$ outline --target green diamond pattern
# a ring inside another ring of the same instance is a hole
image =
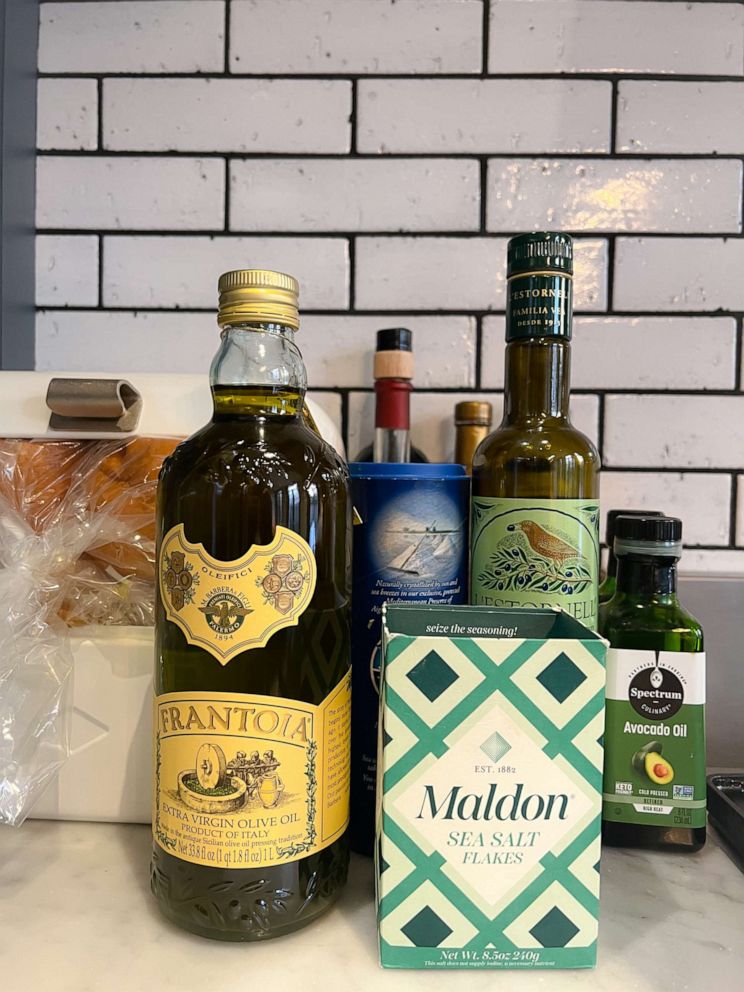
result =
[[[586,676],[578,667],[565,653],[561,652],[536,678],[543,686],[558,702],[562,703],[586,680]]]
[[[417,947],[438,947],[453,931],[430,907],[426,906],[415,915],[406,925],[401,928],[401,932]]]
[[[439,698],[458,678],[457,674],[433,649],[413,667],[407,676],[417,689],[432,703]]]
[[[579,932],[579,928],[557,907],[553,907],[530,931],[531,935],[544,947],[564,947]]]
[[[495,764],[499,763],[511,749],[511,745],[496,731],[480,746],[481,751]]]

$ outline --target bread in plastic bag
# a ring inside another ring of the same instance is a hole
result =
[[[158,473],[164,457],[177,445],[177,440],[135,438],[121,441],[0,440],[0,648],[0,822],[19,826],[69,753],[69,733],[73,663],[67,626],[90,624],[151,625],[154,621],[155,581],[155,504]]]

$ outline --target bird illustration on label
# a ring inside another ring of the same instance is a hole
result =
[[[559,592],[570,595],[586,591],[592,580],[592,571],[585,565],[582,552],[557,533],[531,519],[525,519],[508,525],[504,536],[489,557],[487,568],[477,577],[485,588],[502,591],[511,590],[540,590],[546,592]]]

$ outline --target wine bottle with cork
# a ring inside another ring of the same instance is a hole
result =
[[[360,452],[356,458],[357,462],[402,463],[425,463],[429,460],[420,450],[411,444],[410,431],[410,401],[412,390],[413,369],[412,332],[407,328],[388,328],[377,331],[374,372],[376,403],[374,441]]]

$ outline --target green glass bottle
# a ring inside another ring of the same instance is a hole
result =
[[[682,552],[682,524],[676,517],[617,517],[614,547],[618,563],[616,592],[612,599],[600,607],[600,632],[610,643],[607,661],[607,690],[603,800],[603,841],[611,845],[696,851],[706,839],[705,662],[701,624],[683,608],[677,596],[677,564]]]
[[[351,507],[347,468],[302,414],[307,374],[293,335],[299,325],[296,280],[264,269],[225,273],[220,280],[221,345],[210,370],[214,409],[210,423],[180,445],[164,464],[159,483],[157,515],[159,588],[156,631],[154,735],[155,757],[152,888],[164,914],[174,922],[196,934],[226,940],[255,940],[287,933],[309,923],[332,904],[347,878],[350,738],[350,593]]]
[[[471,603],[504,607],[562,607],[591,628],[596,629],[599,557],[599,456],[594,444],[571,424],[569,414],[573,252],[572,239],[566,234],[534,233],[511,239],[508,249],[504,414],[500,426],[479,445],[473,459]]]
[[[607,514],[605,543],[608,551],[606,575],[599,588],[599,604],[609,601],[615,593],[616,586],[617,562],[614,551],[615,522],[619,516],[662,516],[661,511],[655,511],[616,509],[610,509]]]

